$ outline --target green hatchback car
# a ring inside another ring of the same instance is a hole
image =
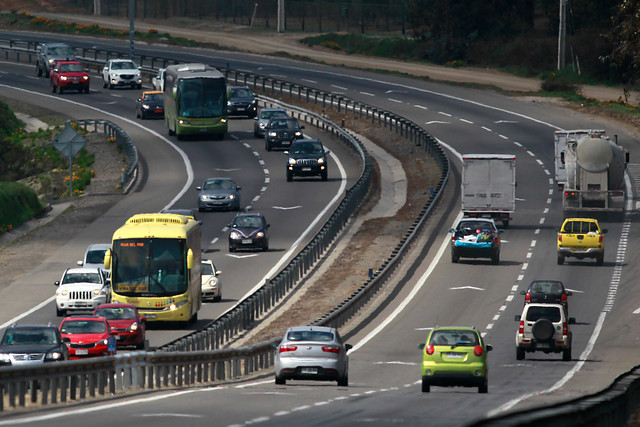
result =
[[[423,350],[421,367],[422,379],[422,392],[430,392],[431,385],[449,387],[453,386],[472,387],[478,387],[478,393],[488,393],[488,373],[487,352],[494,348],[490,345],[485,343],[480,332],[476,328],[464,327],[436,327],[430,333],[425,343],[420,343],[419,348]]]

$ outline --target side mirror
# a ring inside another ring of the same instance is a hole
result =
[[[455,231],[455,229],[453,228],[451,228],[447,231],[450,233],[454,233]]]
[[[117,335],[117,331],[113,329],[110,331],[110,335],[114,336]]]
[[[286,149],[283,153],[283,154],[288,155],[289,155],[289,151],[287,150]]]
[[[567,323],[571,324],[575,324],[576,322],[575,318],[574,317],[570,317],[569,320],[569,322]]]
[[[521,319],[521,315],[516,315],[515,317],[515,321],[519,322]]]
[[[425,346],[425,343],[420,343],[418,346],[418,347],[420,350],[424,350]]]
[[[216,276],[221,274],[223,272],[220,270],[216,270],[215,273]]]
[[[145,323],[147,319],[146,318],[145,316],[141,316],[140,321],[141,323]]]
[[[84,261],[80,260],[78,262],[77,260],[77,265],[82,267],[83,266],[83,262]]]
[[[602,229],[601,232],[602,234],[606,234],[608,231],[608,229]]]
[[[59,281],[55,281],[54,284],[55,286],[59,286],[60,284],[60,282]]]
[[[270,224],[266,224],[266,228],[269,228],[270,226]]]
[[[55,73],[59,72],[59,69],[55,68],[54,70],[53,68],[53,72],[57,72]]]
[[[526,295],[526,291],[520,291],[520,295]]]
[[[172,97],[175,99],[173,100],[177,100],[177,86],[174,86],[172,89]]]
[[[325,150],[325,154],[330,154],[330,150],[326,149],[328,150]]]
[[[300,129],[305,129],[305,127],[306,126],[302,125],[301,124]]]
[[[66,343],[70,343],[71,341],[69,337],[64,337],[63,339],[62,337],[62,342]]]
[[[196,188],[197,191],[201,191],[202,189],[202,187],[198,186]]]
[[[486,351],[491,351],[493,350],[493,346],[489,344],[487,344],[486,347]]]
[[[187,256],[187,268],[190,270],[194,268],[194,255],[192,249],[188,249]]]
[[[354,347],[350,344],[345,344],[345,348],[347,352],[348,351]]]
[[[111,270],[111,262],[112,254],[111,249],[107,249],[105,252],[103,263],[104,263],[104,268],[108,270]]]
[[[240,186],[236,186],[236,190],[241,190],[242,187]]]
[[[142,98],[138,98],[137,102],[138,100],[138,102],[142,102]]]

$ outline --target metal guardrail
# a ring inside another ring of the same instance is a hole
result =
[[[72,120],[68,123],[75,123],[77,126],[85,131],[92,131],[96,133],[105,133],[109,141],[115,142],[125,154],[128,160],[128,166],[121,174],[121,189],[126,193],[137,176],[138,160],[137,150],[130,138],[120,127],[110,121],[98,119],[84,119],[80,120]]]
[[[248,347],[212,351],[166,352],[135,352],[82,360],[74,360],[13,367],[0,367],[0,411],[18,407],[29,409],[49,405],[125,393],[126,392],[208,384],[235,379],[252,374],[273,365],[275,355],[274,347],[280,340],[271,341]]]

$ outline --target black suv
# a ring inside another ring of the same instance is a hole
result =
[[[39,364],[47,362],[61,361],[69,359],[69,351],[67,345],[62,339],[58,328],[52,325],[45,326],[37,325],[13,325],[6,329],[0,345],[0,366],[15,365]]]
[[[297,120],[292,117],[287,117],[285,118],[271,118],[265,128],[265,148],[268,152],[277,147],[286,148],[290,146],[294,140],[303,138],[302,130],[305,126],[300,126]]]
[[[37,50],[36,67],[37,76],[42,76],[49,77],[50,72],[54,67],[55,63],[59,60],[76,60],[76,58],[73,50],[69,45],[62,43],[46,43],[38,46]]]
[[[316,139],[301,139],[293,142],[289,151],[284,151],[288,156],[286,175],[287,181],[292,181],[294,176],[315,176],[320,175],[323,181],[327,181],[328,175],[328,167],[326,155],[331,151],[325,150],[320,140]]]

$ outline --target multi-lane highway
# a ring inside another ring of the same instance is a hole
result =
[[[374,321],[351,336],[349,387],[336,387],[335,383],[290,382],[287,386],[276,386],[271,376],[249,382],[194,390],[155,393],[83,408],[45,411],[39,421],[48,425],[80,425],[89,422],[107,425],[115,417],[124,424],[244,425],[249,424],[344,425],[349,424],[462,425],[490,413],[562,401],[601,389],[640,360],[636,315],[640,300],[634,286],[637,275],[635,213],[631,210],[623,221],[603,224],[608,229],[604,267],[597,267],[589,261],[555,265],[555,231],[562,219],[560,198],[553,181],[553,133],[555,129],[604,128],[630,150],[632,162],[640,155],[634,135],[618,124],[557,107],[487,92],[408,79],[250,55],[166,48],[161,51],[187,61],[201,61],[266,74],[336,92],[393,111],[421,125],[448,147],[455,170],[448,191],[457,198],[460,153],[515,153],[517,160],[517,209],[510,227],[502,235],[502,254],[499,266],[481,260],[450,263],[446,231],[458,215],[457,209],[438,214],[444,224],[436,244],[423,248],[422,262],[409,271],[405,285],[394,300]],[[282,166],[282,153],[265,153],[246,122],[232,120],[231,137],[224,141],[178,142],[165,136],[162,122],[133,124],[133,91],[110,92],[94,86],[89,96],[49,97],[47,81],[30,76],[23,65],[2,64],[2,95],[50,103],[77,118],[88,117],[86,103],[93,107],[92,116],[108,118],[125,127],[138,146],[148,169],[144,186],[111,209],[95,226],[102,241],[127,215],[140,211],[140,205],[154,212],[174,201],[177,207],[194,206],[197,181],[224,172],[243,185],[243,203],[268,214],[272,227],[272,251],[248,262],[224,256],[223,228],[231,215],[211,212],[203,215],[205,238],[211,242],[208,249],[224,270],[225,298],[237,300],[269,273],[315,216],[324,214],[343,182],[336,173],[330,183],[305,182],[290,188],[281,174],[273,172]],[[430,326],[451,324],[477,326],[495,350],[490,353],[489,394],[481,395],[474,389],[434,387],[429,395],[420,392],[419,346]],[[520,293],[532,279],[561,279],[574,293],[570,300],[571,313],[578,321],[573,327],[573,361],[563,363],[558,355],[528,354],[524,361],[516,361],[514,338],[522,302]],[[34,307],[31,292],[43,294],[42,283],[49,283],[97,237],[82,233],[32,271],[23,284],[12,284],[1,290],[4,322]],[[346,185],[358,171],[354,159],[329,142],[346,172]],[[109,45],[126,49],[123,43],[74,38],[72,45]],[[29,315],[29,321],[51,320],[52,304]],[[194,169],[191,175],[176,147],[182,151]],[[303,205],[297,212],[273,208]],[[207,305],[206,314],[211,317],[221,312]],[[18,296],[30,291],[28,303]],[[264,183],[267,168],[270,180]],[[228,300],[219,309],[231,306]]]

